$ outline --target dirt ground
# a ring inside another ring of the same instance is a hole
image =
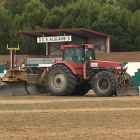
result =
[[[140,115],[140,96],[111,97],[96,97],[91,90],[88,94],[82,97],[59,97],[51,96],[47,94],[43,94],[23,96],[0,97],[0,140],[94,140],[111,140],[109,139],[118,140],[133,140],[140,140],[140,123],[139,119]]]

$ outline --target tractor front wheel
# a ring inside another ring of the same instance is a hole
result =
[[[112,96],[115,92],[116,94],[117,86],[116,80],[113,74],[109,72],[105,71],[102,71],[98,73],[93,77],[92,82],[92,87],[96,95],[101,97],[105,97]]]
[[[50,68],[48,72],[47,71],[44,78],[46,90],[47,88],[48,90],[49,91],[51,95],[58,96],[64,96],[69,95],[74,91],[76,83],[76,79],[74,74],[73,74],[69,68],[64,65],[60,64],[56,64],[51,67]]]

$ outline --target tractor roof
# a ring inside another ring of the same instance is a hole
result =
[[[71,44],[67,45],[61,45],[60,49],[64,50],[63,49],[65,48],[72,47],[81,47],[81,45],[75,44]],[[91,44],[81,44],[86,46],[84,47],[87,48],[94,49],[94,46]]]

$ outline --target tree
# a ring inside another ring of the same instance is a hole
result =
[[[82,27],[91,29],[89,28],[91,28],[91,24],[95,21],[97,20],[97,16],[100,10],[100,4],[98,2],[94,2],[90,0],[81,0],[76,3],[70,4],[66,9],[66,14],[64,20],[62,21],[61,28],[80,28]]]
[[[129,25],[129,30],[132,36],[133,35],[135,37],[139,35],[140,35],[140,17],[139,19],[140,15],[140,11],[138,10],[135,12],[134,12],[130,20]]]
[[[114,32],[114,30],[117,26],[117,15],[120,14],[120,7],[115,5],[106,4],[106,6],[105,4],[102,8],[101,6],[101,10],[99,14],[98,13],[97,21],[96,21],[91,25],[93,30],[97,30],[97,31],[112,35]]]
[[[119,14],[117,16],[118,22],[118,26],[120,26],[126,31],[124,32],[128,32],[128,26],[132,17],[132,12],[129,10],[125,8],[123,8]]]
[[[5,9],[8,9],[10,14],[11,14],[13,18],[15,18],[13,17],[17,14],[20,15],[24,12],[25,8],[25,5],[29,2],[31,1],[29,0],[6,0],[5,4],[4,5]]]
[[[120,3],[120,7],[123,8],[127,8],[127,9],[132,11],[133,12],[134,12],[140,9],[140,0],[121,0]]]
[[[60,7],[53,7],[48,13],[45,17],[43,21],[44,27],[47,28],[52,29],[56,29],[60,28],[61,23],[65,17],[65,10],[62,6]]]
[[[0,54],[7,54],[8,52],[6,49],[6,45],[9,44],[10,38],[9,32],[11,27],[12,27],[11,23],[11,19],[9,15],[7,10],[0,8]]]
[[[125,51],[130,50],[130,46],[134,43],[133,40],[132,36],[129,34],[128,27],[132,14],[131,11],[130,11],[124,8],[121,12],[120,6],[116,5],[105,4],[104,7],[101,8],[101,11],[98,16],[97,21],[95,21],[92,25],[92,29],[101,32],[111,35],[111,51]],[[132,50],[135,48],[131,48]],[[128,39],[129,37],[129,41]]]
[[[46,8],[50,10],[51,9],[55,7],[62,7],[60,6],[66,7],[67,5],[67,4],[71,3],[75,3],[79,0],[52,0],[54,1],[50,0],[39,0],[43,3],[44,3]]]
[[[43,3],[42,3],[38,0],[31,0],[30,2],[25,5],[25,10],[22,14],[21,16],[17,14],[15,16],[13,23],[13,28],[10,34],[11,36],[11,44],[14,45],[20,44],[21,48],[21,51],[19,51],[23,54],[37,54],[39,52],[40,55],[40,51],[37,51],[37,47],[36,40],[34,38],[24,37],[21,34],[17,33],[17,31],[22,30],[29,30],[44,29],[43,26],[43,20],[48,12]]]
[[[29,29],[27,30],[32,30],[36,29],[36,25],[38,28],[38,26],[43,27],[43,20],[45,17],[47,13],[48,12],[43,3],[40,2],[40,0],[31,0],[30,2],[25,5],[25,10],[21,16],[20,19],[21,27],[22,25],[24,30]]]
[[[8,42],[10,46],[16,46],[20,44],[21,49],[20,53],[25,54],[30,54],[34,53],[37,54],[41,54],[41,50],[36,43],[36,39],[27,37],[17,33],[17,31],[22,30],[34,30],[47,29],[70,28],[86,28],[105,33],[111,35],[111,45],[112,51],[131,51],[140,50],[139,46],[140,24],[140,13],[139,9],[140,5],[140,0],[121,0],[120,3],[116,3],[111,0],[107,2],[106,0],[46,0],[6,0],[4,5],[4,9],[0,9],[0,41],[1,53],[4,54],[7,52],[5,47]]]
[[[138,35],[135,39],[135,48],[136,46],[135,50],[140,51],[140,35]]]

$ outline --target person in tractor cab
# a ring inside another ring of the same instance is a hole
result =
[[[92,53],[91,49],[85,49],[85,58],[88,62],[88,60],[92,60]]]
[[[89,60],[92,60],[92,57],[90,55]]]

